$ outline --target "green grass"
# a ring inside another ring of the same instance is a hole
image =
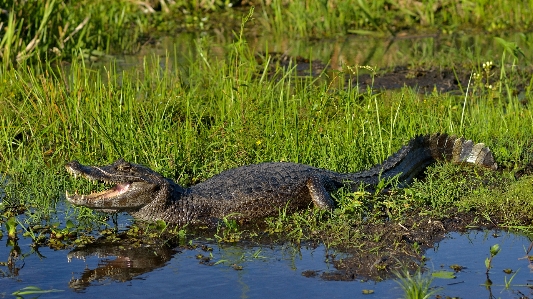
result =
[[[428,299],[436,293],[438,289],[431,290],[430,286],[434,278],[430,275],[423,275],[419,270],[414,274],[410,274],[408,270],[404,270],[401,272],[396,272],[397,279],[396,281],[404,292],[404,299]]]
[[[68,66],[47,62],[4,69],[0,90],[0,172],[8,178],[2,208],[7,212],[20,205],[25,207],[25,222],[34,223],[54,221],[56,203],[64,201],[64,190],[89,191],[94,186],[69,178],[63,167],[64,163],[75,159],[88,164],[105,164],[121,157],[132,162],[145,164],[186,186],[202,181],[226,169],[242,165],[267,161],[292,161],[344,172],[362,170],[382,161],[415,135],[439,132],[461,135],[490,146],[499,164],[511,169],[531,161],[531,150],[525,146],[533,132],[533,114],[523,102],[531,99],[531,85],[524,87],[520,100],[514,91],[521,90],[516,82],[533,82],[530,76],[522,79],[513,64],[521,62],[517,57],[501,55],[500,69],[490,69],[493,87],[487,87],[482,80],[472,85],[468,95],[439,94],[421,95],[408,88],[386,92],[360,91],[324,74],[320,80],[298,76],[294,68],[281,68],[268,58],[258,62],[254,49],[248,46],[243,29],[235,35],[235,41],[224,46],[223,57],[212,55],[210,38],[199,38],[191,51],[182,52],[184,57],[145,56],[137,68],[122,70],[113,62],[93,67],[81,55]],[[424,181],[390,195],[338,192],[339,207],[333,215],[311,209],[290,215],[282,214],[267,221],[269,231],[286,232],[291,239],[298,240],[316,237],[316,232],[326,232],[328,244],[336,245],[359,236],[353,227],[386,219],[398,220],[416,211],[432,209],[442,216],[446,210],[461,204],[467,208],[475,205],[476,193],[489,192],[472,183],[487,177],[473,169],[465,169],[472,181],[457,176],[464,170],[451,166],[441,166]],[[67,209],[67,218],[82,224],[94,219],[84,209]],[[516,197],[518,201],[505,203],[509,213],[521,213],[522,197]],[[347,68],[336,74],[337,78],[354,74]],[[495,196],[493,200],[501,204],[502,196]],[[489,208],[497,203],[486,202]],[[494,211],[484,209],[489,216]]]
[[[436,1],[364,1],[360,0],[338,1],[291,1],[273,0],[264,2],[271,4],[263,10],[263,16],[259,20],[274,32],[278,33],[287,32],[299,36],[335,36],[350,33],[369,35],[391,36],[403,31],[415,30],[420,31],[439,31],[445,33],[458,32],[475,28],[490,32],[531,28],[532,23],[528,15],[531,7],[531,1],[508,2],[502,1],[497,3],[486,1],[452,1],[448,2]]]
[[[0,41],[0,55],[4,69],[28,61],[35,64],[39,59],[63,61],[79,57],[96,60],[108,54],[123,53],[134,53],[141,49],[141,45],[157,41],[161,35],[173,35],[181,31],[204,32],[213,32],[226,38],[239,29],[241,18],[252,7],[256,7],[247,35],[252,36],[267,34],[277,40],[297,37],[302,39],[345,36],[349,34],[392,37],[405,32],[425,32],[451,34],[459,37],[472,30],[499,35],[511,31],[529,32],[533,25],[530,16],[531,1],[504,1],[494,2],[481,0],[473,1],[371,1],[354,0],[344,1],[265,0],[246,2],[251,5],[233,8],[232,1],[130,1],[126,0],[114,1],[91,0],[62,2],[54,0],[35,1],[9,0],[2,2]]]
[[[533,206],[531,202],[532,191],[531,184],[532,180],[531,175],[520,179],[512,184],[505,185],[500,188],[495,189],[481,189],[477,190],[470,196],[457,203],[460,208],[467,211],[473,209],[477,210],[481,217],[491,221],[497,223],[510,227],[526,225],[531,225],[533,220],[532,214],[533,210]]]
[[[70,59],[79,55],[88,58],[96,58],[108,53],[122,52],[131,53],[139,50],[140,40],[148,24],[148,15],[142,12],[139,6],[130,1],[81,1],[67,2],[54,0],[34,1],[9,0],[2,2],[3,13],[0,17],[2,24],[2,31],[0,35],[0,48],[3,70],[29,60],[33,63],[40,58],[49,61]]]

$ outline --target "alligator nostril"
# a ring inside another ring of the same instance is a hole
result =
[[[78,168],[82,165],[77,161],[76,160],[69,162],[65,164],[65,167],[70,168]]]

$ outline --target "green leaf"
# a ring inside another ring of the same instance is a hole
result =
[[[70,220],[67,220],[66,225],[67,228],[69,229],[75,227],[74,223]]]
[[[490,247],[490,252],[491,256],[495,256],[499,253],[501,249],[500,250],[499,244],[494,244],[494,245]]]
[[[17,222],[15,217],[9,217],[6,223],[7,228],[8,227],[12,227],[16,226]]]
[[[432,273],[432,276],[436,278],[447,279],[455,279],[456,277],[454,272],[448,271],[437,271]]]
[[[228,260],[222,259],[218,261],[213,264],[216,265],[226,262],[228,262]]]
[[[516,58],[519,58],[519,56],[524,57],[525,57],[525,55],[517,44],[513,42],[509,42],[503,39],[498,37],[494,37],[494,38],[499,44],[503,46],[504,50],[512,55]]]
[[[43,290],[38,287],[34,286],[29,286],[24,288],[23,288],[12,293],[12,295],[17,296],[27,295],[38,294],[42,294],[56,292],[61,292],[65,290],[52,289],[48,290]]]

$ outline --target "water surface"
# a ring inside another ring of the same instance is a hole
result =
[[[105,275],[93,281],[86,287],[73,290],[71,282],[117,258],[112,256],[100,257],[93,255],[84,259],[68,257],[69,250],[54,250],[47,248],[39,248],[40,256],[31,252],[29,239],[20,239],[19,244],[23,254],[29,254],[16,262],[18,270],[11,272],[4,266],[0,267],[2,294],[8,294],[27,286],[37,286],[43,289],[58,289],[64,292],[44,294],[40,298],[62,298],[67,297],[96,298],[127,295],[132,298],[153,298],[165,296],[192,298],[307,298],[359,298],[365,289],[374,291],[373,298],[402,298],[402,292],[398,285],[391,279],[378,282],[362,280],[348,281],[327,281],[320,279],[320,275],[308,278],[301,273],[311,270],[319,273],[337,271],[328,261],[327,254],[336,254],[339,259],[343,254],[321,246],[316,247],[306,246],[298,247],[292,244],[255,246],[239,243],[229,245],[202,241],[194,241],[212,248],[212,252],[204,251],[200,245],[195,249],[177,248],[167,261],[145,273],[140,273],[127,281],[118,281]],[[450,265],[457,264],[465,268],[456,274],[456,279],[435,279],[432,286],[442,288],[438,294],[453,297],[472,298],[518,298],[522,295],[533,296],[528,285],[533,277],[525,251],[531,242],[527,237],[511,233],[490,231],[471,231],[465,234],[450,233],[447,238],[425,253],[427,257],[426,268],[430,271],[449,270]],[[502,250],[495,258],[489,276],[493,283],[491,289],[483,285],[487,279],[484,261],[489,254],[489,247],[497,243],[501,245]],[[509,289],[504,287],[505,277],[508,281],[512,274],[504,274],[504,268],[519,272],[514,278]],[[199,254],[213,257],[211,261],[220,263],[213,265],[202,264],[198,258]],[[6,261],[10,248],[2,246],[0,250],[0,261]]]

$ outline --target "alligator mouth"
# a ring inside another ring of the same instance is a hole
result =
[[[100,200],[114,198],[126,193],[130,189],[131,183],[120,183],[109,189],[103,191],[97,192],[92,192],[89,194],[78,194],[76,190],[74,194],[70,194],[66,190],[66,196],[67,200],[72,201],[76,201],[83,200],[81,201]]]
[[[140,175],[133,174],[129,171],[132,166],[131,164],[122,164],[124,160],[119,160],[113,164],[108,166],[85,166],[76,161],[73,161],[65,165],[67,172],[74,176],[74,178],[82,177],[88,180],[113,186],[108,189],[103,191],[92,192],[89,194],[78,194],[77,190],[74,194],[65,193],[66,200],[75,205],[88,207],[94,209],[106,212],[135,211],[141,208],[152,201],[153,196],[159,186],[158,184],[148,181]]]
[[[77,190],[73,194],[69,194],[67,190],[65,194],[67,200],[71,202],[76,204],[85,203],[97,203],[107,199],[113,199],[118,198],[128,193],[135,182],[122,182],[118,183],[112,181],[94,177],[88,173],[84,172],[84,168],[79,169],[82,164],[75,164],[71,163],[66,165],[67,172],[74,176],[75,180],[76,178],[81,177],[90,181],[96,182],[107,185],[113,185],[111,188],[103,191],[96,192],[92,192],[89,194],[78,194]],[[97,167],[92,168],[97,171],[101,171],[104,173],[108,173]]]

